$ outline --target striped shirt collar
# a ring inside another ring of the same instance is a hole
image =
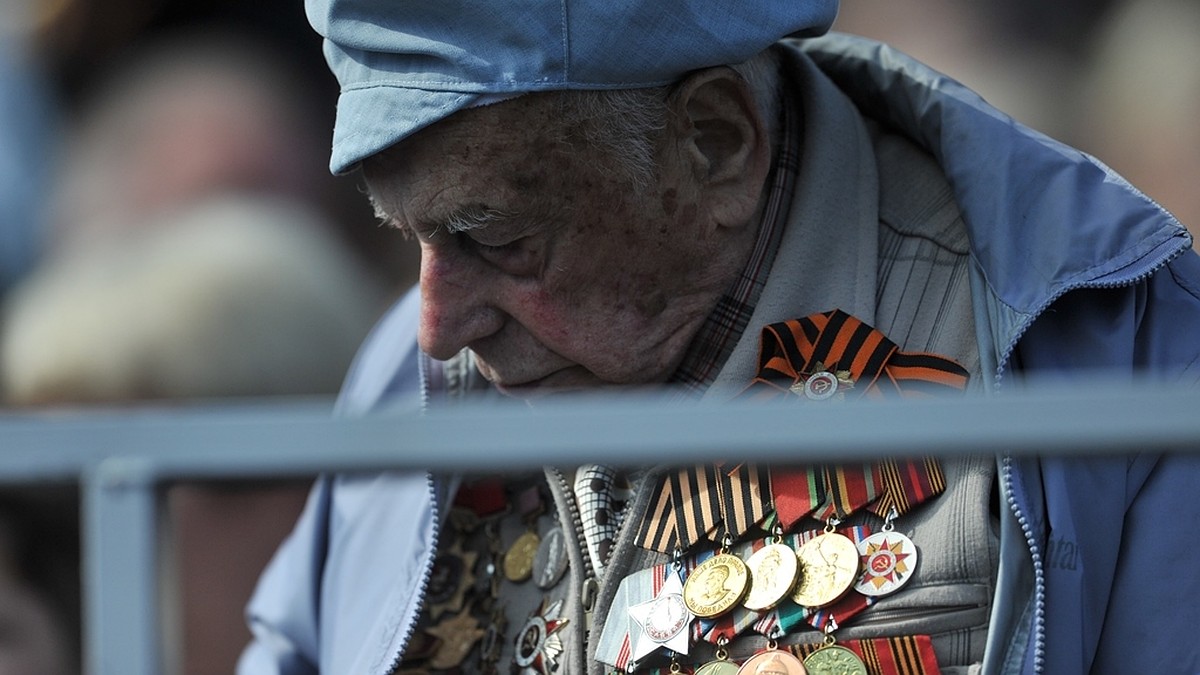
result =
[[[691,342],[682,362],[668,382],[679,390],[681,398],[698,398],[712,383],[746,328],[765,285],[785,227],[793,195],[801,157],[800,113],[794,96],[781,96],[781,134],[778,155],[768,181],[768,193],[762,214],[758,236],[751,256],[735,281],[718,302]]]

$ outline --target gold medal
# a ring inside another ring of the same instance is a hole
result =
[[[774,607],[792,592],[799,573],[799,562],[795,551],[789,546],[777,542],[765,546],[752,554],[746,563],[750,573],[751,582],[749,590],[742,604],[748,609],[755,611],[765,611]]]
[[[739,675],[805,675],[809,672],[801,661],[789,652],[781,650],[769,650],[755,655],[743,663],[737,673]]]
[[[737,605],[745,595],[749,586],[749,575],[746,565],[738,557],[725,553],[719,553],[700,564],[688,577],[684,586],[683,593],[686,606],[696,617],[709,618],[721,615]]]
[[[801,578],[792,596],[796,603],[809,608],[824,607],[838,600],[856,582],[859,558],[858,550],[853,541],[846,536],[832,532],[824,532],[803,544],[797,553],[801,568]]]
[[[810,675],[868,675],[868,670],[860,658],[849,649],[835,645],[829,645],[814,651],[805,658],[803,663]]]
[[[537,552],[540,541],[536,531],[530,530],[519,536],[504,555],[503,566],[505,577],[510,581],[516,583],[523,582],[532,576],[533,562]]]

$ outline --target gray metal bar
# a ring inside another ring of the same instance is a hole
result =
[[[96,417],[0,420],[0,482],[62,479],[112,456],[142,458],[158,478],[222,478],[309,475],[324,471],[420,468],[512,470],[593,460],[622,465],[738,458],[789,462],[854,459],[911,451],[937,456],[963,453],[1058,454],[1105,454],[1129,451],[1189,450],[1200,443],[1200,395],[1193,390],[1132,389],[1125,387],[945,401],[862,402],[851,405],[771,405],[673,406],[649,399],[580,399],[528,409],[516,405],[469,406],[422,416],[378,416],[352,420],[331,418],[327,407],[297,406],[120,413]]]
[[[156,555],[157,511],[154,476],[150,463],[143,460],[115,457],[101,462],[84,477],[83,525],[84,577],[84,654],[87,672],[93,675],[159,675],[165,671],[161,660],[157,597]]]

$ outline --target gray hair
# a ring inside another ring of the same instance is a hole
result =
[[[635,191],[646,189],[656,176],[656,136],[666,127],[669,110],[668,102],[672,86],[654,88],[576,91],[561,92],[561,115],[567,126],[582,134],[582,143],[613,163],[611,168],[628,180]],[[767,126],[768,136],[773,148],[778,145],[780,104],[778,54],[769,48],[748,61],[729,66],[745,80],[752,93]]]

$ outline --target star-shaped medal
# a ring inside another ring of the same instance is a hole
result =
[[[862,573],[855,586],[856,591],[869,596],[880,596],[890,594],[905,585],[911,576],[917,560],[917,549],[909,538],[897,532],[884,531],[872,535],[859,542],[857,547],[861,558]]]
[[[631,632],[632,642],[632,660],[639,661],[660,647],[686,655],[689,647],[688,627],[694,616],[685,603],[683,597],[683,586],[678,571],[671,570],[661,588],[653,599],[631,606],[628,611],[635,627]]]
[[[426,602],[429,607],[431,618],[436,619],[446,612],[460,612],[464,605],[465,595],[475,581],[474,567],[479,554],[475,551],[467,552],[462,549],[462,541],[457,541],[449,550],[437,556],[426,593]]]
[[[845,398],[846,392],[854,387],[854,381],[849,370],[829,370],[822,361],[816,361],[810,369],[800,373],[798,381],[789,388],[792,393],[807,399],[816,401]]]
[[[561,599],[548,606],[545,597],[540,606],[533,613],[516,636],[514,658],[517,670],[522,675],[546,675],[558,669],[557,659],[564,649],[560,636],[555,634],[569,622],[559,616],[563,603]]]
[[[470,615],[469,611],[465,611],[449,619],[445,619],[436,626],[426,629],[426,633],[441,639],[442,642],[430,661],[430,665],[436,669],[449,669],[460,665],[475,643],[487,632],[478,626],[478,621]]]

